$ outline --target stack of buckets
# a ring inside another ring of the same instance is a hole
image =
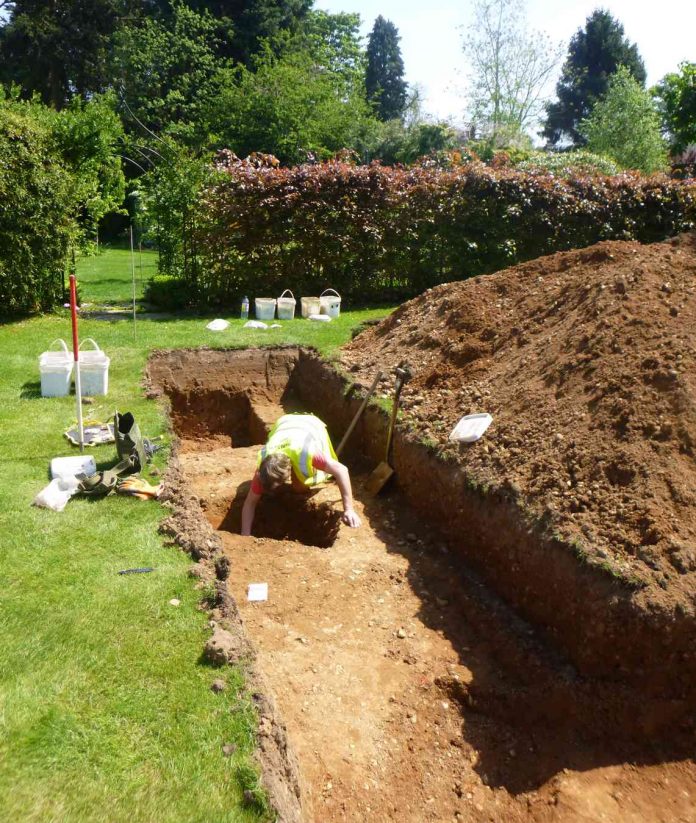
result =
[[[64,340],[56,339],[47,350],[40,355],[39,366],[41,381],[41,396],[46,397],[68,396],[70,390],[74,359]],[[79,359],[82,396],[106,395],[108,391],[108,374],[110,359],[92,338],[87,338],[79,346]],[[89,351],[81,351],[84,342],[90,342],[94,348]],[[57,351],[49,350],[58,342],[63,350]]]

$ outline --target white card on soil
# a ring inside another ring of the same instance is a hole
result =
[[[250,583],[248,589],[248,601],[267,601],[268,597],[268,583]]]

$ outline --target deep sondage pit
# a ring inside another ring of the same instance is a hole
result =
[[[295,541],[305,545],[326,548],[332,546],[338,533],[341,515],[334,503],[321,499],[320,493],[299,494],[288,488],[283,488],[272,494],[264,495],[257,506],[253,532],[256,537],[287,541]],[[240,484],[227,512],[216,528],[238,534],[241,527],[241,510],[251,482],[247,481]]]

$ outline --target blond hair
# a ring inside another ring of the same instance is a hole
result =
[[[291,472],[291,462],[289,457],[281,451],[267,456],[261,463],[259,469],[259,478],[264,489],[270,489],[282,484],[290,480]]]

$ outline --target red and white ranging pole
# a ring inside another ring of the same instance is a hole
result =
[[[75,385],[77,412],[80,452],[84,453],[84,436],[81,397],[80,367],[79,358],[79,345],[77,317],[76,276],[70,273],[70,303],[72,327],[73,348],[75,367]]]

